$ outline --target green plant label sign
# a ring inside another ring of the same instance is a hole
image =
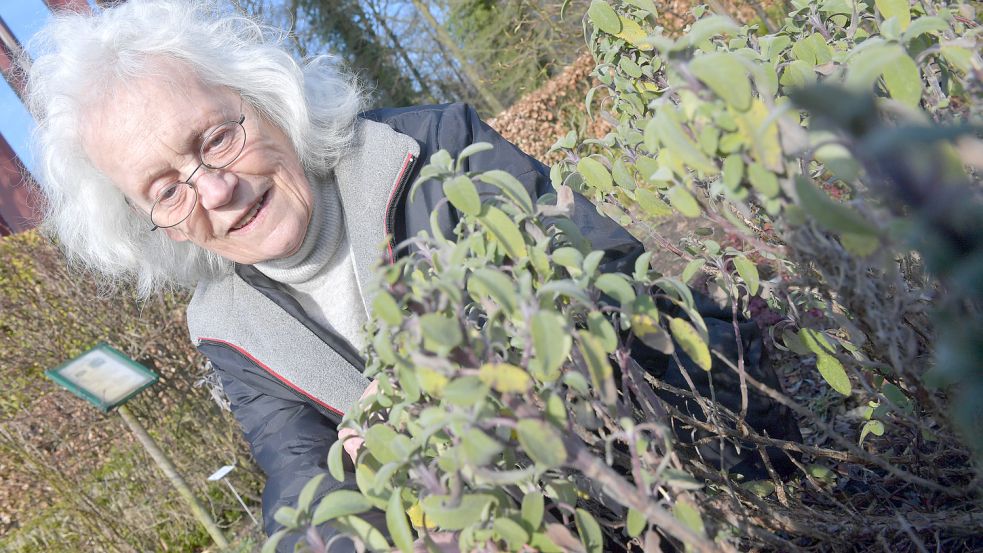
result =
[[[143,390],[157,382],[158,375],[106,344],[100,343],[92,349],[66,362],[57,368],[45,371],[47,376],[74,394],[88,401],[104,412],[108,412],[129,400]]]

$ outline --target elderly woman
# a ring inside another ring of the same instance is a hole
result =
[[[302,486],[314,475],[326,472],[325,459],[343,413],[368,387],[360,354],[373,266],[384,252],[392,261],[400,241],[430,227],[430,214],[439,204],[438,220],[448,234],[456,222],[438,183],[427,183],[411,201],[406,194],[425,159],[442,148],[454,155],[473,142],[491,142],[496,148],[470,157],[468,170],[505,169],[518,178],[535,198],[551,190],[546,169],[482,123],[470,107],[460,104],[360,112],[364,102],[356,84],[324,56],[299,64],[283,48],[284,35],[208,1],[132,0],[94,15],[61,14],[36,39],[38,54],[29,74],[29,96],[38,124],[37,141],[42,192],[47,201],[47,223],[69,256],[113,283],[130,281],[144,297],[169,286],[195,287],[187,315],[191,339],[216,369],[257,461],[268,476],[262,502],[267,533],[278,529],[272,515],[280,506],[294,503]],[[574,219],[597,248],[606,250],[605,271],[627,269],[641,249],[637,241],[579,197]],[[782,420],[766,406],[748,418],[778,436]],[[321,493],[347,484],[327,477]]]

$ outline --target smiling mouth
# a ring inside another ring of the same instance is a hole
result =
[[[254,221],[265,206],[269,195],[269,190],[263,194],[263,195],[258,202],[256,202],[250,210],[239,220],[235,226],[231,227],[230,231],[237,231],[242,229]]]

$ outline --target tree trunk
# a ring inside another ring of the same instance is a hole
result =
[[[435,102],[436,100],[429,83],[422,75],[412,61],[396,35],[388,24],[386,20],[379,12],[374,2],[370,1],[366,3],[375,19],[385,32],[392,44],[398,54],[412,74],[419,85],[422,93],[427,97],[430,102]]]
[[[434,17],[426,4],[420,0],[412,0],[414,5],[434,31],[439,42],[450,52],[456,63],[464,73],[472,86],[478,93],[489,108],[496,114],[503,112],[504,108],[496,96],[489,91],[483,84],[479,74],[447,31]]]

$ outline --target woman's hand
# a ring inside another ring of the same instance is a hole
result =
[[[342,428],[338,433],[338,439],[343,440],[343,446],[354,464],[357,459],[358,451],[364,442],[362,438],[356,436],[356,431],[350,428]],[[359,400],[359,404],[366,398],[376,394],[378,389],[378,381],[374,379],[365,390]]]
[[[429,534],[429,537],[435,547],[435,549],[441,553],[459,553],[458,541],[458,537],[457,533],[451,532],[435,532]],[[427,553],[432,550],[427,548],[426,538],[422,538],[414,541],[414,553]]]

